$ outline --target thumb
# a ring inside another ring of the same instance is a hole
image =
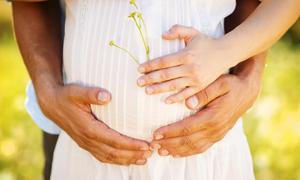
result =
[[[67,90],[69,97],[70,97],[83,102],[83,103],[92,104],[104,105],[110,102],[111,100],[111,94],[106,90],[101,88],[91,87],[85,87],[80,85],[76,85],[72,84],[73,85],[68,85],[68,92]]]
[[[197,35],[201,33],[200,32],[194,28],[186,26],[180,25],[175,25],[171,27],[167,32],[163,33],[162,37],[167,40],[182,39],[184,40],[186,44],[189,43],[190,40]]]
[[[202,90],[201,91],[185,100],[186,107],[192,110],[198,110],[202,108],[217,98],[225,94],[229,91],[229,86],[225,85],[226,84],[226,80],[224,83],[223,78],[219,78],[211,84],[206,88]]]

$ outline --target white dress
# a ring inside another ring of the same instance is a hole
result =
[[[124,52],[108,45],[110,40],[114,40],[118,44],[129,49],[142,63],[146,60],[144,48],[137,30],[132,20],[127,17],[134,9],[128,0],[66,0],[66,25],[64,47],[64,67],[66,83],[78,83],[88,86],[100,86],[110,91],[113,97],[111,103],[107,106],[92,106],[94,114],[112,128],[123,134],[142,139],[151,140],[153,130],[164,125],[180,120],[192,113],[182,104],[167,105],[162,101],[168,94],[149,96],[145,94],[144,89],[137,87],[136,80],[140,76],[137,71],[137,64]],[[181,180],[254,180],[251,156],[246,138],[244,134],[241,119],[236,124],[221,141],[217,143],[204,153],[185,158],[161,157],[155,153],[144,166],[132,165],[128,167],[106,164],[99,162],[88,152],[80,148],[65,132],[61,132],[55,151],[51,180]],[[151,52],[150,57],[154,58],[174,52],[184,47],[184,43],[178,40],[170,41],[162,40],[161,34],[175,24],[191,26],[210,36],[219,37],[223,35],[223,20],[235,9],[235,0],[136,0],[142,12],[147,26]]]

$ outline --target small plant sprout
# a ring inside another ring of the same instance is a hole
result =
[[[131,0],[129,1],[130,5],[134,6],[134,7],[136,11],[131,12],[128,17],[133,20],[138,30],[143,43],[147,60],[150,60],[150,48],[148,39],[147,34],[147,28],[141,12],[137,4],[136,5],[136,0]],[[125,52],[138,64],[139,64],[139,62],[137,58],[128,50],[116,44],[114,41],[110,41],[108,45],[116,47]]]
[[[109,46],[118,48],[119,49],[123,51],[129,55],[138,65],[139,63],[139,62],[137,58],[128,50],[118,45],[112,40],[109,42]]]
[[[136,3],[136,0],[130,0],[130,2],[129,3],[134,6],[138,11],[139,9]]]
[[[147,32],[144,21],[142,17],[142,13],[137,11],[135,11],[129,14],[131,15],[127,16],[132,19],[134,22],[136,26],[137,27],[141,38],[145,49],[147,60],[150,60],[150,51],[149,44],[146,34]],[[143,23],[140,23],[141,22]]]

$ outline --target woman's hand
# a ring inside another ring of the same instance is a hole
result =
[[[149,61],[139,66],[139,72],[146,74],[139,78],[137,82],[139,86],[146,87],[146,94],[154,94],[174,91],[178,91],[166,99],[166,103],[170,104],[182,101],[202,90],[214,81],[221,75],[230,68],[229,62],[226,62],[226,54],[222,54],[224,49],[219,45],[217,40],[206,36],[202,34],[197,30],[193,28],[179,25],[175,25],[167,32],[162,35],[165,40],[173,40],[177,39],[184,40],[186,47],[175,54],[172,54]]]

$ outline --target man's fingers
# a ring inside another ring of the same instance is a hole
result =
[[[156,94],[161,93],[174,91],[183,89],[189,86],[190,86],[194,85],[193,80],[192,82],[191,78],[183,77],[184,78],[180,78],[168,81],[163,83],[157,84],[155,84],[151,86],[146,87],[146,93],[149,94]]]
[[[101,122],[99,121],[94,121],[89,127],[88,133],[91,135],[91,138],[101,141],[110,146],[118,149],[135,150],[149,150],[149,144],[145,141],[136,139],[123,135],[112,129],[108,127]]]
[[[228,84],[226,82],[228,81],[224,81],[224,77],[220,76],[222,77],[219,78],[211,84],[206,88],[202,90],[196,94],[186,99],[185,103],[188,108],[192,110],[196,110],[200,109],[215,99],[227,93],[229,90]]]
[[[212,118],[213,118],[215,114],[215,110],[213,109],[203,109],[195,114],[188,117],[182,120],[160,128],[154,131],[154,139],[157,140],[168,138],[183,136],[187,136],[196,132],[202,129],[208,129],[215,126],[214,122]]]
[[[136,164],[141,165],[145,163],[145,161],[151,154],[149,146],[146,142],[128,137],[122,135],[108,127],[107,125],[98,120],[96,120],[94,116],[88,113],[84,113],[84,116],[80,115],[79,119],[84,119],[88,120],[83,123],[85,124],[77,124],[76,127],[82,127],[80,132],[78,130],[78,135],[74,138],[78,145],[92,153],[96,158],[102,162],[123,165]]]
[[[138,71],[141,73],[147,73],[158,70],[171,67],[177,66],[183,64],[184,53],[180,53],[182,52],[180,50],[179,52],[171,54],[161,57],[155,59],[144,63],[139,66]]]
[[[202,132],[198,132],[187,136],[182,136],[173,138],[169,138],[160,140],[155,140],[152,142],[151,143],[151,147],[154,148],[158,146],[162,148],[159,150],[160,155],[165,155],[164,151],[168,151],[169,154],[174,156],[180,154],[189,150],[192,151],[196,151],[198,147],[197,148],[197,143],[202,139],[206,138],[205,137]]]
[[[135,151],[119,149],[114,148],[109,146],[105,144],[101,144],[95,147],[97,147],[98,148],[93,148],[92,150],[95,155],[98,159],[102,161],[120,165],[129,165],[131,164],[142,165],[146,163],[147,159],[148,158],[152,155],[151,151]]]
[[[67,86],[66,93],[68,93],[68,96],[75,99],[82,101],[83,103],[92,104],[102,105],[106,104],[111,100],[111,96],[109,92],[106,90],[101,88],[89,87],[85,87],[78,85],[73,84]]]
[[[182,39],[187,43],[195,36],[200,32],[195,29],[194,28],[181,25],[175,25],[168,30],[170,31],[165,32],[162,37],[167,40]]]
[[[149,73],[140,77],[137,81],[138,85],[142,87],[145,86],[151,85],[155,83],[158,83],[163,82],[181,77],[183,77],[187,76],[191,74],[187,66],[178,66],[170,68],[169,68],[156,71]]]
[[[197,149],[194,151],[187,150],[186,152],[183,152],[179,154],[175,155],[175,157],[187,157],[198,154],[203,153],[209,149],[213,144],[214,143],[205,142],[203,143],[197,144]]]
[[[191,86],[193,87],[188,87],[177,93],[170,96],[166,98],[165,102],[168,104],[177,103],[183,101],[188,98],[195,94],[195,93],[199,92],[199,88],[197,87],[195,87]]]

